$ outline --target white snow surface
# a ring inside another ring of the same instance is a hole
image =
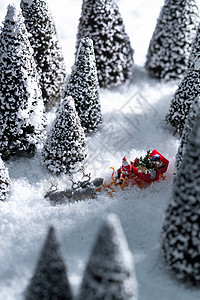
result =
[[[153,32],[160,9],[165,1],[141,0],[137,1],[117,0],[121,13],[134,50],[135,70],[133,83],[109,90],[101,90],[101,102],[103,117],[103,122],[99,131],[87,138],[89,153],[87,167],[87,171],[92,173],[92,178],[99,176],[104,177],[108,182],[112,172],[109,167],[118,168],[124,155],[133,160],[136,156],[145,155],[147,150],[156,149],[170,161],[165,181],[156,182],[142,189],[131,186],[127,187],[123,190],[117,188],[112,199],[107,192],[99,192],[97,199],[68,204],[53,206],[44,196],[50,185],[51,180],[57,181],[59,190],[72,186],[66,175],[58,178],[52,176],[41,163],[41,155],[39,151],[34,158],[12,159],[6,163],[12,180],[10,197],[4,202],[0,203],[0,299],[9,300],[18,300],[23,299],[23,294],[33,273],[50,225],[54,225],[61,244],[61,248],[74,294],[77,295],[86,263],[103,217],[110,213],[116,213],[121,221],[135,264],[135,270],[139,287],[138,300],[193,300],[200,299],[200,290],[183,284],[176,280],[172,274],[168,272],[162,261],[160,253],[160,235],[166,209],[171,197],[175,157],[179,141],[173,135],[173,129],[165,124],[164,119],[177,85],[168,83],[160,83],[149,78],[144,69],[145,58],[149,42]],[[81,11],[82,0],[49,0],[49,5],[54,18],[65,58],[68,74],[74,62],[74,57],[77,27]],[[4,20],[7,5],[11,3],[7,0],[0,0],[0,22]],[[50,128],[55,115],[55,110],[49,113],[48,124]],[[19,6],[19,0],[13,1]]]

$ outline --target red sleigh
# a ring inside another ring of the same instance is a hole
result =
[[[145,183],[149,184],[152,182],[159,180],[160,178],[165,179],[165,174],[167,170],[169,163],[169,161],[162,155],[156,150],[155,149],[149,154],[149,158],[155,155],[159,155],[159,161],[162,162],[162,167],[158,169],[154,175],[154,176],[149,172],[146,173],[148,174],[145,174],[139,171],[138,168],[133,165],[132,168],[132,172],[130,175],[124,176],[122,177],[124,178],[120,178],[120,184],[117,180],[117,178],[114,178],[115,170],[112,166],[111,168],[113,171],[111,178],[112,181],[108,184],[105,181],[102,187],[111,195],[109,196],[113,197],[113,192],[115,192],[113,188],[113,186],[119,186],[119,184],[122,190],[123,190],[125,186],[128,186],[129,182],[130,184],[140,186],[138,187],[143,188],[144,184]],[[101,190],[101,187],[100,189],[97,190]]]
[[[144,174],[139,171],[134,165],[133,167],[133,175],[134,173],[133,179],[135,175],[139,180],[149,183],[159,180],[159,179],[161,176],[163,180],[164,179],[164,175],[162,174],[166,173],[168,167],[169,161],[156,150],[155,149],[150,153],[149,157],[151,157],[156,154],[160,156],[160,160],[164,165],[164,166],[156,171],[156,176],[153,178],[151,178],[151,174],[150,173]],[[132,177],[132,174],[131,175]]]

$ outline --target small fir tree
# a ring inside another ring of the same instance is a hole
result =
[[[115,215],[109,215],[107,219],[101,228],[95,243],[86,268],[80,291],[79,300],[105,300],[109,299],[122,300],[137,300],[137,283],[133,269],[133,260],[132,255],[128,247],[127,242],[119,221]]]
[[[69,173],[74,172],[81,168],[82,163],[86,157],[86,146],[84,130],[81,126],[80,120],[76,111],[75,108],[74,102],[71,96],[67,97],[61,102],[56,114],[56,117],[51,131],[48,136],[45,144],[42,153],[44,164],[50,171],[58,175],[62,173]]]
[[[149,45],[148,51],[147,53],[146,68],[151,76],[155,78],[167,80],[178,80],[183,78],[183,73],[187,70],[189,55],[191,50],[191,46],[196,33],[199,19],[198,14],[199,14],[197,2],[196,0],[165,0],[165,3],[161,10],[160,15],[157,21],[156,27]]]
[[[190,281],[196,285],[200,285],[200,206],[199,202],[200,196],[200,176],[199,172],[200,166],[200,114],[197,114],[196,123],[190,135],[181,164],[181,168],[178,170],[173,191],[173,198],[167,209],[162,234],[162,250],[165,261],[169,268],[174,271],[179,279],[186,281]]]
[[[21,0],[21,5],[22,13],[25,19],[25,23],[27,30],[31,33],[30,37],[30,41],[32,46],[34,50],[34,57],[37,64],[38,72],[40,76],[40,84],[43,98],[47,107],[53,105],[60,100],[63,91],[65,86],[66,78],[66,72],[64,60],[58,38],[54,22],[50,13],[46,0]]]
[[[80,17],[77,36],[77,51],[82,38],[87,37],[91,38],[94,43],[94,49],[96,60],[98,76],[100,87],[108,87],[118,85],[128,80],[132,77],[133,67],[133,50],[131,47],[130,41],[125,31],[124,23],[115,0],[83,0],[81,17]]]
[[[199,24],[196,32],[196,36],[192,44],[190,55],[189,57],[188,68],[194,67],[196,57],[197,57],[200,52],[200,22]]]
[[[8,170],[0,156],[0,201],[5,201],[9,193],[10,189],[10,183],[11,183]]]
[[[51,300],[72,300],[72,295],[70,285],[67,277],[65,264],[62,257],[59,244],[53,226],[49,230],[47,238],[42,250],[36,269],[34,275],[31,280],[26,292],[25,300]]]
[[[189,112],[191,104],[192,104],[194,100],[200,93],[200,55],[198,55],[195,62],[194,66],[190,68],[183,79],[180,83],[171,102],[170,106],[169,111],[166,117],[166,122],[171,124],[171,125],[175,127],[175,133],[178,133],[181,137],[183,129],[185,125],[185,121]]]
[[[33,56],[33,51],[28,38],[28,33],[24,24],[24,20],[20,12],[18,14],[14,6],[9,5],[8,8],[0,38],[0,83],[1,81],[0,90],[0,151],[2,154],[2,158],[6,159],[12,155],[25,152],[27,153],[34,154],[37,144],[44,134],[44,107],[35,64]]]
[[[176,170],[178,170],[180,168],[182,159],[184,154],[187,143],[191,132],[194,126],[196,121],[196,117],[198,113],[199,111],[200,113],[200,96],[196,97],[191,106],[189,112],[188,116],[187,116],[185,124],[180,141],[180,143],[176,157]]]
[[[92,40],[88,38],[83,38],[80,43],[80,44],[76,59],[75,64],[72,69],[72,72],[68,82],[66,90],[65,95],[70,96],[74,99],[76,109],[80,118],[82,126],[86,132],[92,131],[96,130],[101,120],[101,111],[99,95],[99,84],[98,82],[96,65]]]

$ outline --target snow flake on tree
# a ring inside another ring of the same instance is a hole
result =
[[[23,15],[25,19],[25,24],[27,29],[30,34],[30,41],[32,46],[34,50],[34,57],[37,64],[37,69],[40,76],[40,84],[45,104],[48,107],[60,101],[65,86],[66,80],[66,72],[64,60],[58,38],[54,22],[53,20],[46,2],[46,0],[21,0],[21,7]]]
[[[137,281],[134,272],[132,255],[129,249],[119,220],[115,215],[111,214],[107,218],[101,228],[98,235],[89,259],[85,272],[80,291],[79,300],[94,300],[110,299],[123,300],[137,300]]]
[[[108,87],[120,84],[130,79],[131,79],[133,70],[133,50],[131,47],[130,41],[125,31],[124,23],[115,0],[83,0],[81,17],[80,17],[77,36],[77,51],[81,40],[83,37],[88,37],[92,39],[94,43],[94,49],[96,60],[98,76],[100,87]]]
[[[192,44],[191,50],[189,58],[188,67],[189,68],[193,67],[196,69],[198,68],[199,70],[200,66],[200,60],[197,60],[196,62],[196,57],[197,57],[200,51],[200,22],[199,24],[196,32],[196,36]],[[197,66],[195,67],[194,67],[194,63]]]
[[[185,125],[185,121],[189,112],[191,104],[192,104],[195,98],[199,95],[200,95],[200,69],[195,69],[195,64],[192,65],[194,66],[190,68],[185,75],[183,79],[180,83],[171,102],[170,108],[168,113],[166,117],[166,122],[169,123],[176,128],[175,132],[177,132],[181,137],[183,129]],[[199,62],[200,56],[199,54],[194,61]]]
[[[42,250],[34,275],[31,280],[26,292],[25,300],[51,300],[49,299],[58,300],[72,300],[72,295],[70,285],[67,277],[65,264],[62,257],[59,244],[53,226],[49,230],[47,238]]]
[[[44,163],[49,170],[50,171],[58,175],[62,173],[71,173],[76,171],[82,168],[82,164],[86,156],[86,144],[84,131],[81,126],[80,119],[75,108],[73,98],[70,96],[63,99],[59,106],[57,111],[56,116],[54,123],[45,143],[42,154]]]
[[[33,51],[28,38],[28,33],[24,24],[24,20],[20,12],[17,12],[14,6],[9,5],[5,19],[4,24],[0,38],[0,96],[0,145],[2,156],[4,159],[16,154],[29,153],[33,154],[38,143],[43,138],[45,133],[44,129],[45,123],[44,114],[44,106],[39,83],[35,62],[33,56]]]
[[[8,195],[10,190],[10,183],[11,183],[8,170],[0,156],[0,201],[4,201]]]
[[[197,114],[195,125],[188,139],[188,142],[182,159],[181,166],[178,171],[174,185],[173,198],[166,212],[166,215],[162,233],[162,247],[164,259],[167,264],[176,274],[179,279],[190,281],[196,285],[200,285],[200,206],[199,202],[200,196],[200,176],[199,172],[200,168],[200,113]]]
[[[181,138],[180,143],[176,157],[176,169],[178,170],[180,167],[181,163],[189,137],[192,130],[194,126],[196,121],[196,117],[198,113],[199,111],[200,113],[200,96],[199,96],[195,98],[190,108],[189,113],[186,119],[185,125],[183,130]]]
[[[165,0],[165,3],[160,13],[155,30],[149,45],[147,56],[146,67],[152,77],[168,81],[171,80],[178,80],[183,78],[184,73],[187,69],[191,48],[198,24],[199,18],[199,14],[197,2],[196,0]]]
[[[101,111],[99,95],[99,86],[97,74],[96,63],[94,54],[93,43],[91,39],[87,38],[83,38],[80,43],[80,44],[76,59],[75,64],[72,69],[72,72],[67,84],[65,95],[70,96],[74,99],[76,109],[80,118],[82,126],[86,132],[95,131],[97,127],[101,121]]]

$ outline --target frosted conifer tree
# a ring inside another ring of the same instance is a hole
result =
[[[183,79],[180,83],[171,102],[170,106],[169,111],[166,117],[166,122],[171,124],[171,125],[175,127],[175,132],[179,134],[181,137],[185,122],[186,118],[189,112],[190,107],[194,100],[199,94],[200,96],[200,55],[198,55],[195,61],[195,62],[194,66],[190,68]]]
[[[195,124],[196,120],[197,113],[200,112],[200,96],[196,97],[198,98],[195,98],[190,108],[189,113],[186,119],[185,125],[183,130],[181,138],[180,143],[176,157],[176,169],[178,170],[180,167],[183,155],[184,155],[185,149],[191,132]]]
[[[67,277],[65,264],[62,257],[59,244],[53,226],[49,230],[47,238],[42,250],[35,272],[31,280],[26,292],[25,300],[51,300],[72,300],[72,295],[70,285]]]
[[[40,76],[40,83],[42,91],[42,95],[46,106],[48,107],[55,104],[56,102],[60,101],[61,96],[65,86],[66,78],[66,72],[64,60],[58,38],[55,25],[49,10],[46,0],[21,0],[21,5],[22,13],[25,19],[25,23],[27,30],[31,33],[30,40],[32,46],[34,50],[34,57],[37,64],[38,72]]]
[[[192,44],[191,52],[189,57],[188,68],[194,67],[195,60],[198,55],[200,52],[200,22],[199,24],[196,32],[196,36]]]
[[[155,78],[167,80],[178,80],[183,78],[184,73],[187,69],[191,46],[196,33],[199,19],[198,15],[199,13],[196,0],[166,0],[161,10],[160,15],[157,21],[156,27],[150,42],[147,56],[146,67],[150,75]]]
[[[165,220],[162,232],[162,250],[165,261],[169,268],[175,272],[178,278],[185,281],[187,280],[192,282],[196,285],[200,285],[200,207],[199,201],[200,197],[200,176],[199,172],[200,166],[200,114],[197,114],[196,123],[191,133],[182,159],[181,166],[177,173],[173,191],[173,198],[167,209]]]
[[[80,17],[77,36],[77,51],[82,38],[87,37],[92,38],[94,45],[94,49],[96,60],[98,76],[100,87],[108,87],[121,84],[132,77],[133,67],[133,50],[131,46],[129,38],[126,33],[124,24],[115,0],[83,0],[81,17]]]
[[[81,127],[80,118],[79,118],[75,108],[74,102],[71,96],[65,98],[60,104],[56,114],[56,117],[51,130],[48,136],[45,144],[42,153],[44,164],[50,171],[58,175],[62,173],[69,173],[74,172],[81,168],[83,162],[86,157],[86,147],[85,136],[83,128]]]
[[[101,111],[99,95],[99,86],[97,74],[96,65],[92,40],[88,38],[83,38],[80,43],[75,64],[72,69],[72,72],[68,82],[65,94],[72,97],[74,100],[76,109],[80,118],[82,126],[86,132],[92,131],[96,130],[101,120]]]
[[[0,201],[4,201],[8,195],[10,190],[10,183],[11,183],[8,170],[0,156]]]
[[[133,268],[133,259],[130,251],[120,223],[116,216],[111,214],[103,224],[98,235],[88,262],[85,272],[80,291],[79,300],[106,300],[110,299],[121,300],[137,300],[137,283]]]
[[[21,13],[16,11],[14,6],[9,5],[5,19],[4,24],[0,38],[0,124],[0,151],[2,154],[2,158],[6,159],[12,155],[17,154],[28,153],[33,154],[39,141],[43,137],[44,131],[44,106],[38,79],[35,62],[33,56],[33,51],[28,38],[28,33],[24,24],[24,20]]]

